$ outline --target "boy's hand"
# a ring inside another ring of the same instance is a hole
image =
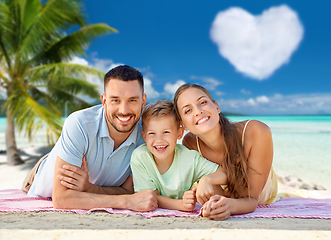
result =
[[[208,175],[206,175],[200,179],[196,193],[196,197],[198,202],[202,205],[209,201],[210,198],[215,194],[214,189],[212,185],[209,180]]]
[[[183,211],[193,211],[195,207],[196,201],[196,188],[191,189],[193,190],[189,190],[184,193],[182,200],[183,207]]]

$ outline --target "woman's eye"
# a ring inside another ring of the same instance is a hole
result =
[[[186,109],[184,112],[184,114],[187,114],[191,112],[191,109]]]
[[[208,101],[204,100],[199,103],[202,105],[203,105],[207,103],[207,102]]]

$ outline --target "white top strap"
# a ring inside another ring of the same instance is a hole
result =
[[[201,156],[202,156],[202,154],[200,149],[198,140],[198,136],[196,134],[196,141],[198,150]]]
[[[246,129],[247,126],[250,121],[249,119],[245,124],[243,131],[242,138],[242,145],[244,145],[244,137]]]

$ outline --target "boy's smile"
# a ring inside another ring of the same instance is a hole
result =
[[[151,117],[148,121],[144,128],[143,135],[149,150],[153,155],[156,165],[160,165],[169,164],[170,168],[174,156],[177,139],[181,139],[183,133],[182,128],[178,128],[176,120],[174,116],[163,116],[161,117]]]

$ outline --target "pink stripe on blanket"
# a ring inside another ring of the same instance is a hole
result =
[[[137,212],[129,210],[125,210],[108,208],[97,208],[89,210],[75,209],[76,210],[54,209],[51,199],[36,197],[27,197],[26,193],[17,189],[11,190],[0,190],[0,212],[29,212],[42,211],[73,212],[79,214],[96,211],[102,211],[115,214],[137,215],[141,215],[147,218],[160,216],[173,217],[192,217],[201,215],[200,213],[201,205],[197,204],[193,212],[187,212],[157,208],[155,211],[147,212]],[[230,218],[286,218],[290,217],[297,218],[308,218],[331,219],[331,198],[320,199],[288,197],[284,198],[273,204],[258,206],[256,210],[252,213],[233,216]]]

